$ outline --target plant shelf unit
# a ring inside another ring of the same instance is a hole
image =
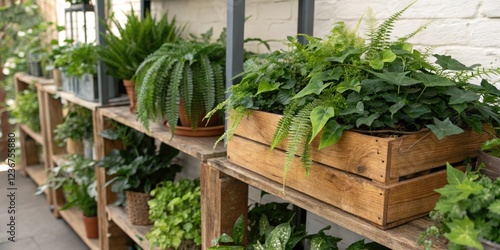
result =
[[[135,114],[130,113],[128,105],[119,107],[106,107],[98,109],[94,130],[95,138],[95,150],[97,159],[102,159],[108,152],[117,147],[116,142],[105,139],[98,135],[110,126],[110,119],[132,128],[173,147],[184,153],[200,160],[201,164],[200,169],[201,173],[208,167],[206,161],[213,158],[226,156],[226,151],[222,143],[214,148],[213,145],[219,136],[209,137],[189,137],[176,135],[174,138],[165,125],[158,123],[151,123],[148,132],[137,119]],[[111,205],[116,199],[116,195],[111,191],[110,186],[103,188],[105,184],[110,178],[106,173],[104,168],[97,169],[97,175],[99,195],[99,212],[101,224],[100,233],[101,243],[100,248],[104,250],[113,249],[126,249],[128,243],[132,240],[145,249],[149,249],[147,240],[144,235],[149,231],[150,226],[139,226],[131,224],[123,208],[115,207]],[[218,233],[215,227],[202,232],[202,238],[209,239],[204,234]],[[239,215],[232,215],[236,219]],[[248,206],[245,200],[244,207]]]
[[[19,125],[20,130],[24,131],[27,135],[31,137],[34,141],[42,145],[43,145],[43,137],[41,133],[37,132],[34,131],[27,126],[23,124],[19,124],[18,127]]]
[[[61,216],[71,227],[75,232],[89,248],[89,249],[94,250],[99,250],[99,240],[97,239],[91,239],[87,238],[86,234],[85,227],[82,220],[82,214],[80,210],[73,208],[69,208],[71,209],[64,210],[60,210],[59,212]]]

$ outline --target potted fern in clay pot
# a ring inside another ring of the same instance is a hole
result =
[[[227,154],[229,161],[354,214],[385,228],[399,224],[410,217],[430,211],[439,196],[432,191],[446,183],[444,168],[446,162],[459,163],[468,157],[476,157],[479,146],[491,136],[482,132],[489,124],[499,124],[498,108],[489,102],[500,97],[499,91],[485,79],[478,85],[470,83],[488,74],[499,74],[500,69],[486,69],[477,65],[467,66],[448,56],[415,49],[408,41],[425,27],[395,41],[389,40],[396,21],[409,6],[378,25],[374,17],[368,17],[368,43],[342,23],[337,23],[325,39],[306,37],[308,44],[303,46],[296,38],[289,37],[289,50],[274,52],[246,61],[241,82],[230,89],[231,96],[217,108],[230,112],[228,129],[222,138],[229,138]],[[392,195],[406,189],[410,191],[404,202],[396,202]],[[300,166],[314,178],[304,178]],[[338,190],[333,197],[324,189]],[[350,187],[348,194],[339,187]],[[426,193],[424,200],[416,194]],[[251,156],[240,149],[254,152]],[[372,197],[379,197],[379,201],[373,202]],[[373,185],[374,180],[382,185]]]
[[[145,59],[136,72],[137,79],[136,88],[138,95],[138,117],[145,127],[149,129],[149,120],[166,119],[172,135],[177,134],[191,136],[212,136],[222,134],[224,127],[220,116],[215,116],[208,120],[202,120],[207,113],[224,100],[225,86],[224,74],[225,70],[225,46],[219,43],[213,43],[194,41],[179,41],[175,43],[167,43]]]
[[[134,75],[138,67],[147,56],[161,47],[161,45],[167,42],[174,42],[178,39],[184,27],[176,27],[177,23],[175,17],[170,21],[166,12],[158,21],[148,13],[145,18],[141,19],[135,15],[133,8],[130,13],[126,15],[126,23],[122,24],[111,15],[111,19],[113,27],[106,25],[106,35],[104,33],[105,45],[99,48],[99,58],[105,63],[108,68],[108,74],[118,79],[123,79],[130,102],[130,111],[136,113],[136,99]],[[118,32],[113,32],[115,27]]]

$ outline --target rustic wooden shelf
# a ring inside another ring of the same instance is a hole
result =
[[[59,212],[61,216],[72,228],[75,232],[87,245],[91,250],[99,250],[99,240],[97,239],[91,239],[87,238],[82,218],[82,212],[75,208],[70,208],[66,210],[60,210],[59,208]]]
[[[28,175],[37,185],[41,185],[45,183],[45,181],[47,178],[47,173],[45,168],[43,164],[38,164],[40,165],[34,165],[26,166],[25,170]]]
[[[67,158],[68,154],[63,154],[61,155],[52,155],[52,161],[57,165],[62,165],[66,160],[66,156]]]
[[[148,226],[134,225],[129,221],[128,216],[126,212],[123,207],[118,207],[113,205],[109,205],[105,208],[110,219],[117,225],[135,242],[143,249],[150,249],[150,246],[145,236],[150,230],[153,226]]]
[[[21,81],[25,83],[36,83],[44,85],[49,85],[54,84],[54,80],[52,79],[48,79],[40,77],[37,77],[26,74],[28,73],[21,72],[19,72],[15,74],[15,78],[19,81]]]
[[[290,202],[296,205],[351,231],[373,240],[383,245],[392,249],[421,249],[424,247],[417,244],[418,235],[423,232],[427,226],[431,225],[431,220],[424,218],[417,219],[391,229],[383,230],[368,222],[348,213],[302,193],[291,189],[287,189],[283,192],[282,183],[278,183],[239,166],[231,163],[225,158],[217,158],[208,160],[208,165],[225,174]],[[432,249],[447,249],[446,244],[442,241],[435,241]]]
[[[33,131],[32,129],[23,124],[18,124],[19,128],[25,132],[26,134],[32,138],[38,143],[42,145],[44,145],[44,142],[42,134],[38,132]]]
[[[181,151],[201,160],[202,161],[212,158],[226,156],[226,151],[222,142],[217,145],[217,147],[213,148],[218,136],[212,137],[190,137],[175,135],[173,138],[167,127],[161,124],[152,122],[150,125],[150,131],[147,131],[142,124],[137,119],[136,115],[131,113],[128,106],[122,106],[120,107],[109,107],[100,109],[102,116],[109,118],[144,133],[180,150]]]

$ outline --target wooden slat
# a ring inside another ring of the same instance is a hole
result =
[[[214,150],[214,145],[218,137],[193,137],[179,136],[177,135],[172,138],[171,134],[166,126],[152,122],[150,125],[150,131],[147,131],[142,124],[138,121],[135,114],[130,113],[128,106],[122,106],[118,107],[101,108],[100,111],[104,117],[110,118],[118,122],[135,129],[159,140],[180,150],[181,151],[201,160],[201,161],[205,161],[210,158],[225,156],[227,152],[221,142]]]
[[[83,217],[82,212],[75,208],[69,208],[71,209],[64,210],[60,210],[61,217],[68,223],[75,232],[85,243],[91,250],[99,250],[99,240],[97,239],[91,239],[87,238],[84,224],[83,223]]]
[[[29,166],[26,167],[26,171],[28,175],[38,186],[44,184],[47,178],[47,172],[45,169],[44,165],[40,164],[39,165],[35,165]]]
[[[25,125],[23,124],[18,124],[19,128],[23,130],[26,134],[38,143],[42,145],[43,145],[43,137],[41,133],[37,132],[34,131]]]
[[[393,249],[423,249],[423,246],[416,244],[417,240],[420,233],[424,231],[427,226],[431,225],[431,221],[425,218],[415,220],[391,229],[385,230],[375,227],[370,223],[344,211],[329,205],[320,200],[313,198],[302,193],[288,188],[283,195],[281,183],[268,179],[229,162],[224,158],[208,159],[208,164],[218,170],[232,177],[240,180],[264,191],[279,197],[330,221],[338,225],[379,243]],[[447,249],[446,244],[442,241],[435,241],[431,249]],[[327,191],[335,195],[331,190]]]
[[[19,81],[21,81],[25,83],[37,83],[45,85],[50,85],[54,84],[54,83],[53,79],[47,79],[45,78],[32,76],[27,74],[23,72],[19,72],[15,74],[15,78]]]
[[[141,248],[149,250],[150,249],[150,245],[148,241],[145,236],[150,230],[151,230],[152,226],[146,226],[134,225],[129,221],[128,216],[124,209],[122,207],[112,206],[114,205],[109,205],[106,207],[109,218],[115,223],[133,240],[138,244]]]
[[[73,103],[91,110],[94,110],[100,107],[104,106],[98,102],[93,102],[85,100],[71,93],[66,92],[62,91],[57,91],[57,95],[61,97],[63,99],[69,102]],[[126,105],[128,104],[128,100],[126,96],[122,97],[112,99],[109,99],[110,103],[105,105],[106,106],[117,106]]]
[[[52,155],[52,161],[55,165],[59,165],[58,166],[63,164],[66,160],[66,158],[70,155],[66,154],[61,154],[63,155]]]

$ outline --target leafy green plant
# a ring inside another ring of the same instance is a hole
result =
[[[446,55],[433,54],[428,50],[420,53],[407,40],[416,35],[423,27],[395,41],[389,40],[394,24],[410,5],[380,24],[376,24],[375,17],[368,18],[368,45],[353,31],[349,31],[343,23],[337,23],[325,39],[306,36],[309,44],[301,45],[296,38],[289,38],[289,50],[276,52],[249,60],[245,64],[241,82],[230,89],[231,96],[212,111],[223,109],[231,113],[233,124],[219,140],[230,139],[239,123],[250,110],[259,110],[283,114],[273,137],[271,148],[275,147],[288,137],[284,170],[285,175],[296,155],[300,155],[303,167],[308,170],[311,165],[311,142],[316,136],[320,138],[319,149],[334,145],[342,136],[344,130],[351,130],[374,135],[382,133],[398,136],[428,128],[438,139],[463,132],[463,128],[470,128],[481,133],[484,123],[494,125],[499,123],[498,106],[490,103],[498,103],[500,91],[483,78],[480,85],[472,84],[472,80],[500,74],[500,68],[487,69],[477,65],[467,66]],[[434,63],[427,61],[431,54],[436,59]]]
[[[160,182],[166,180],[174,180],[176,173],[180,172],[182,167],[176,164],[171,163],[172,159],[180,152],[178,150],[162,143],[157,151],[153,139],[146,136],[142,133],[126,126],[115,123],[115,129],[105,130],[101,135],[105,138],[113,140],[120,139],[124,146],[123,150],[114,149],[97,163],[106,169],[108,175],[115,176],[105,184],[108,185],[112,184],[111,190],[117,193],[118,199],[115,205],[121,205],[125,200],[124,192],[128,190],[137,192],[148,193]]]
[[[161,47],[164,43],[177,41],[184,27],[176,27],[176,17],[169,21],[167,12],[158,21],[148,13],[143,19],[138,18],[132,9],[130,13],[126,15],[126,22],[124,25],[111,15],[111,22],[118,32],[114,34],[112,27],[106,24],[106,34],[104,34],[105,46],[99,47],[99,59],[103,61],[108,68],[107,73],[120,79],[131,80],[142,61],[149,55]]]
[[[496,137],[494,138],[489,140],[485,142],[481,145],[481,150],[486,152],[491,155],[496,157],[500,157],[500,138]]]
[[[156,246],[162,249],[171,248],[177,249],[183,244],[183,249],[199,249],[201,244],[201,208],[200,199],[201,193],[200,191],[199,180],[189,180],[185,179],[177,182],[167,181],[161,183],[150,193],[153,197],[148,203],[150,208],[149,213],[149,217],[154,223],[150,231],[145,235],[152,246]],[[190,244],[191,248],[185,248],[186,244]]]
[[[55,59],[54,64],[57,67],[64,73],[68,76],[82,77],[84,74],[88,74],[95,75],[97,72],[97,66],[98,56],[97,47],[92,44],[80,43],[76,43],[64,50],[64,52],[60,56]]]
[[[136,77],[136,86],[138,101],[138,117],[146,128],[149,128],[149,119],[166,118],[173,136],[179,117],[179,106],[181,102],[191,123],[191,127],[196,128],[200,116],[213,109],[216,105],[224,100],[225,86],[224,74],[225,70],[225,48],[222,44],[191,41],[179,41],[175,43],[167,43],[144,60],[137,70]]]
[[[93,134],[92,114],[90,110],[86,108],[77,105],[73,105],[69,107],[69,111],[64,118],[62,123],[58,124],[54,131],[55,135],[54,139],[56,143],[60,146],[64,146],[68,138],[69,139],[80,141],[86,139],[92,140]]]
[[[465,173],[452,167],[449,163],[447,166],[447,178],[448,184],[442,188],[435,190],[441,195],[434,209],[430,214],[431,218],[435,221],[434,225],[429,227],[421,235],[419,239],[419,243],[425,243],[427,249],[430,249],[431,241],[432,237],[444,237],[449,240],[449,245],[450,249],[461,249],[466,246],[478,249],[483,249],[480,240],[483,239],[495,242],[500,245],[500,179],[492,180],[486,176],[481,175],[479,172],[469,171]]]
[[[16,120],[18,124],[23,124],[34,131],[39,133],[40,129],[39,106],[37,93],[33,85],[28,89],[23,90],[17,94],[15,101],[12,105],[8,107],[8,110],[13,116]]]

